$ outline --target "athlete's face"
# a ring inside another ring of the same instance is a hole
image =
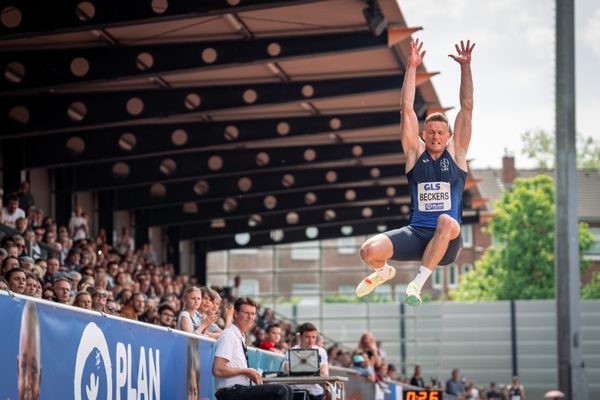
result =
[[[425,126],[422,135],[423,140],[425,144],[426,149],[431,153],[440,153],[444,151],[450,139],[450,133],[448,129],[448,125],[446,123],[439,121],[429,121]]]

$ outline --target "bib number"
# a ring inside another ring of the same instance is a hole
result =
[[[430,212],[449,211],[451,208],[451,197],[450,184],[447,182],[428,182],[424,183],[419,183],[417,187],[418,193],[418,210],[424,212]]]

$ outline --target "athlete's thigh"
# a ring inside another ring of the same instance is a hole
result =
[[[428,243],[423,237],[417,234],[412,226],[406,226],[402,228],[389,231],[384,233],[391,240],[393,247],[393,254],[391,258],[398,261],[420,261],[422,258],[426,247]]]

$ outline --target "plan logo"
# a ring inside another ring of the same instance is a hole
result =
[[[109,353],[109,348],[103,333],[99,327],[91,321],[84,330],[77,351],[74,380],[74,400],[93,400],[105,398],[109,400],[113,398],[112,393],[112,365]]]

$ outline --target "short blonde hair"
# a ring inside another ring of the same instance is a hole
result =
[[[448,127],[449,125],[448,120],[444,114],[437,112],[435,113],[433,113],[427,116],[425,120],[425,124],[426,124],[431,121],[433,121],[444,122]]]

